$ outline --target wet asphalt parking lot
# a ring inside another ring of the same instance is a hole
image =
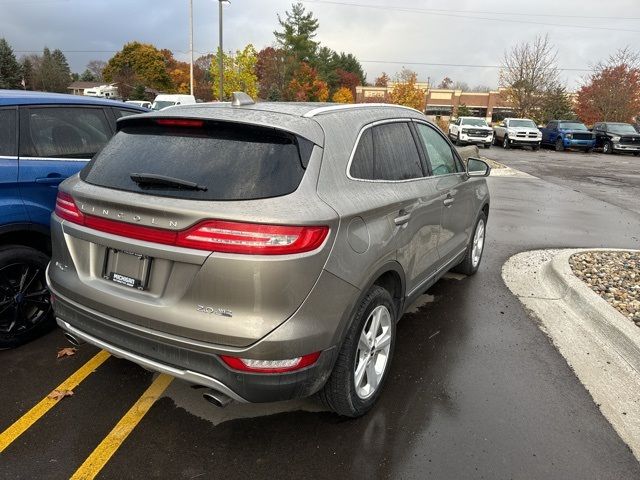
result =
[[[0,352],[0,406],[0,478],[98,478],[109,479],[136,478],[274,478],[599,479],[640,479],[640,465],[606,420],[565,361],[504,285],[500,273],[502,264],[515,253],[538,248],[599,247],[640,248],[640,159],[632,156],[604,156],[600,154],[506,151],[495,147],[480,153],[537,177],[490,177],[492,200],[484,258],[479,272],[475,277],[448,276],[429,290],[400,323],[393,367],[379,403],[366,417],[345,420],[325,411],[315,399],[267,405],[231,405],[221,410],[203,401],[200,391],[175,379],[166,386],[153,374],[131,363],[111,357],[100,358],[87,368],[83,366],[100,351],[85,344],[74,356],[56,360],[56,350],[67,345],[59,329],[19,349]],[[43,398],[77,371],[86,377],[71,389],[75,394],[50,405]]]

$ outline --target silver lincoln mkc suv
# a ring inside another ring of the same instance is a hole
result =
[[[376,401],[391,367],[398,320],[411,303],[450,269],[471,275],[478,269],[483,251],[489,207],[488,165],[477,158],[464,162],[443,134],[417,110],[386,104],[339,105],[294,103],[254,103],[247,95],[236,93],[231,103],[185,105],[160,112],[120,118],[113,138],[79,174],[61,184],[52,221],[53,257],[46,273],[57,320],[71,342],[92,344],[146,367],[207,388],[205,398],[221,407],[229,402],[270,402],[318,394],[328,408],[344,416],[362,416]]]

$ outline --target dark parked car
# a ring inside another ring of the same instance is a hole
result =
[[[599,122],[594,124],[593,132],[596,134],[596,147],[601,148],[604,153],[608,154],[622,152],[627,152],[632,153],[636,156],[640,154],[640,134],[637,133],[633,125],[625,123],[611,122]]]
[[[545,128],[541,128],[542,138],[541,144],[545,146],[550,146],[554,147],[556,151],[562,151],[568,148],[580,149],[586,152],[591,152],[595,145],[595,135],[587,129],[587,127],[581,122],[569,120],[551,120]]]
[[[334,105],[257,103],[240,94],[233,103],[182,106],[118,121],[118,133],[80,174],[62,183],[52,219],[53,257],[47,272],[56,314],[72,343],[89,342],[139,364],[209,388],[205,398],[221,406],[231,401],[268,402],[308,396],[318,392],[330,409],[347,416],[362,415],[375,403],[390,369],[396,337],[396,323],[408,306],[452,267],[466,274],[475,274],[481,260],[489,211],[488,164],[469,158],[467,167],[446,137],[419,111],[392,105]]]
[[[0,348],[18,345],[54,324],[44,274],[50,252],[49,224],[59,183],[80,170],[98,150],[102,148],[115,132],[116,118],[149,110],[118,102],[87,97],[15,90],[0,90]]]

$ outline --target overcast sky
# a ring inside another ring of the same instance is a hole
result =
[[[498,86],[498,65],[505,49],[516,43],[531,40],[538,34],[548,34],[558,49],[559,66],[564,69],[587,69],[594,63],[626,45],[640,52],[640,0],[538,0],[532,1],[470,0],[317,0],[303,2],[319,19],[318,41],[338,51],[352,52],[360,59],[371,83],[384,70],[392,76],[404,65],[418,72],[420,80],[438,83],[444,76],[473,85]],[[0,37],[5,37],[17,53],[40,52],[44,46],[63,49],[73,71],[82,72],[90,59],[107,59],[127,42],[137,40],[172,50],[178,58],[188,60],[188,0],[0,0]],[[241,48],[250,42],[258,49],[274,44],[273,30],[278,28],[276,14],[291,8],[291,0],[233,0],[224,10],[225,50]],[[194,0],[194,48],[196,57],[217,49],[218,17],[217,0]],[[565,70],[562,74],[570,89],[576,89],[586,72]],[[439,66],[418,64],[460,64],[468,66]]]

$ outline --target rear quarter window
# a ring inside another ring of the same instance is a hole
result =
[[[301,144],[307,147],[309,142],[292,134],[272,129],[221,122],[206,122],[200,127],[174,127],[158,126],[142,119],[123,126],[108,144],[81,172],[81,178],[88,183],[120,190],[153,195],[198,200],[247,200],[276,197],[290,194],[298,188],[305,171],[301,151],[308,156],[311,152],[310,148],[300,148]],[[160,175],[194,182],[206,187],[206,192],[165,186],[140,186],[130,178],[133,173]]]

